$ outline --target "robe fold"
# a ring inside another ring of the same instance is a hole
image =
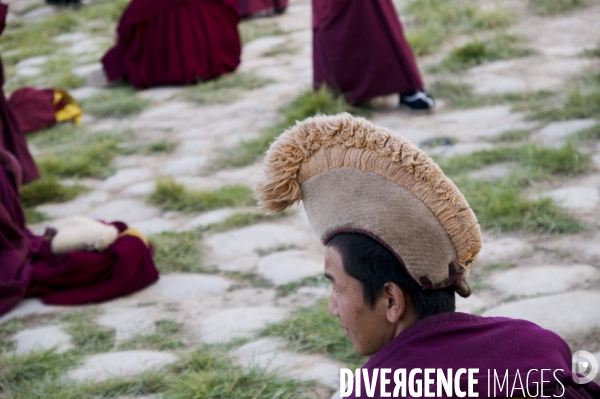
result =
[[[240,62],[241,43],[237,27],[239,20],[239,0],[132,0],[122,16],[117,29],[117,43],[102,58],[105,74],[110,82],[123,78],[132,85],[140,89],[164,85],[184,85],[212,79],[236,69]]]
[[[493,388],[494,369],[502,380],[508,369],[508,382],[511,392],[501,392],[497,385],[495,397],[501,398],[529,396],[519,386],[533,394],[537,391],[535,384],[544,387],[542,394],[570,399],[591,399],[600,397],[600,386],[592,382],[581,385],[574,382],[571,370],[571,351],[566,342],[554,333],[527,321],[496,317],[486,318],[468,314],[449,312],[428,317],[408,327],[386,345],[363,366],[372,377],[374,369],[390,368],[393,372],[397,369],[406,369],[407,380],[411,370],[418,368],[422,370],[428,368],[444,370],[452,369],[454,373],[459,369],[479,368],[479,372],[474,374],[476,381],[474,391],[481,398],[494,397]],[[460,377],[461,391],[468,392],[468,378],[466,373]],[[380,398],[380,386],[378,381],[373,398]],[[435,375],[430,391],[437,393]],[[365,398],[365,386],[363,382],[361,393]],[[386,392],[393,392],[393,386],[387,386]],[[551,369],[542,375],[541,369]],[[511,390],[516,380],[517,389]],[[531,372],[527,381],[527,373],[531,370],[537,370]],[[422,372],[417,378],[424,380]],[[487,395],[489,385],[491,395]],[[541,383],[542,378],[547,383]],[[458,396],[443,396],[454,398]]]
[[[37,89],[24,87],[12,93],[7,101],[19,127],[20,132],[24,134],[45,129],[50,127],[56,124],[56,108],[54,105],[54,89]]]
[[[407,93],[423,89],[423,83],[412,51],[404,36],[403,30],[395,8],[391,0],[313,0],[313,76],[315,88],[325,84],[334,90],[344,94],[349,103],[360,103],[375,97],[396,93]]]
[[[3,148],[10,153],[17,159],[21,166],[22,172],[22,184],[30,182],[39,178],[39,173],[32,157],[29,152],[25,138],[21,133],[17,122],[6,100],[2,87],[4,84],[4,71],[2,63],[0,59],[0,148]],[[0,36],[5,28],[5,21],[8,10],[8,5],[0,3]]]
[[[288,0],[239,0],[240,12],[240,16],[246,17],[262,12],[271,10],[278,13],[282,13],[286,9],[288,5]]]

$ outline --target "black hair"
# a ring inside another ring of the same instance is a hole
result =
[[[443,289],[425,290],[412,278],[396,256],[386,247],[374,239],[364,234],[356,233],[340,233],[331,238],[327,245],[336,249],[340,255],[345,272],[352,277],[360,281],[362,288],[365,303],[373,308],[377,299],[381,292],[385,283],[393,282],[406,291],[410,297],[418,314],[420,319],[436,314],[455,311],[455,296],[453,287],[448,287]]]

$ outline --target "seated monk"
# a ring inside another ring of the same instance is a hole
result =
[[[357,378],[351,391],[348,384],[341,396],[378,398],[393,397],[512,397],[561,397],[569,399],[600,398],[600,386],[571,372],[571,352],[567,343],[556,334],[527,321],[498,317],[483,317],[455,312],[455,293],[467,298],[471,293],[467,280],[470,268],[474,267],[482,244],[479,223],[466,200],[454,184],[427,155],[400,135],[348,114],[310,118],[283,133],[271,146],[266,156],[264,176],[255,189],[260,206],[271,213],[279,212],[302,200],[310,223],[326,250],[324,271],[332,286],[328,312],[337,317],[358,354],[371,357],[359,374],[369,378]],[[511,389],[505,388],[490,395],[488,390],[494,378],[487,370],[496,370],[501,379],[507,374]],[[427,382],[424,375],[426,369],[433,370]],[[436,380],[435,373],[442,372],[445,377]],[[385,378],[374,377],[376,372],[386,374]],[[450,390],[443,381],[451,379]]]
[[[259,14],[271,13],[276,14],[280,14],[284,13],[288,5],[288,0],[239,0],[240,14],[241,17],[247,17]]]
[[[402,27],[392,0],[312,0],[313,12],[313,76],[315,89],[325,84],[337,92],[343,93],[350,104],[363,103],[375,97],[399,93],[401,104],[413,110],[429,110],[434,108],[434,100],[423,90],[424,86],[411,49],[404,36]]]
[[[132,0],[122,16],[117,29],[117,44],[103,56],[102,61],[107,79],[111,82],[121,78],[140,89],[164,85],[180,85],[191,84],[212,79],[236,69],[240,62],[241,44],[237,26],[239,19],[239,0]]]
[[[26,228],[23,211],[18,194],[18,188],[21,177],[21,168],[16,158],[0,147],[0,315],[4,314],[17,304],[23,297],[38,296],[45,304],[72,305],[100,302],[135,292],[155,282],[159,276],[152,259],[152,249],[136,231],[119,222],[109,225],[83,218],[71,218],[57,225],[58,231],[52,230],[44,237],[35,235]]]

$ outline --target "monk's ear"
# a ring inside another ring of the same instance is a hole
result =
[[[394,324],[398,322],[402,317],[406,311],[407,306],[403,290],[395,283],[389,282],[384,284],[383,290],[383,294],[386,300],[386,315],[389,322]]]

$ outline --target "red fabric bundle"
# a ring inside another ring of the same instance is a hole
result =
[[[406,93],[423,89],[423,84],[411,49],[404,37],[403,30],[394,6],[391,0],[313,0],[313,54],[314,82],[316,89],[323,83],[344,94],[351,104],[366,101],[374,97],[396,93]]]
[[[239,9],[238,0],[132,0],[121,19],[118,28],[118,43],[106,53],[102,60],[105,72],[109,81],[123,78],[134,86],[141,89],[155,86],[192,84],[200,80],[209,80],[236,69],[240,62],[241,44],[237,28],[239,20]]]
[[[40,90],[27,87],[24,87],[13,92],[8,100],[8,103],[18,124],[20,130],[23,134],[48,128],[56,124],[56,107],[54,104],[54,89],[42,89]]]

